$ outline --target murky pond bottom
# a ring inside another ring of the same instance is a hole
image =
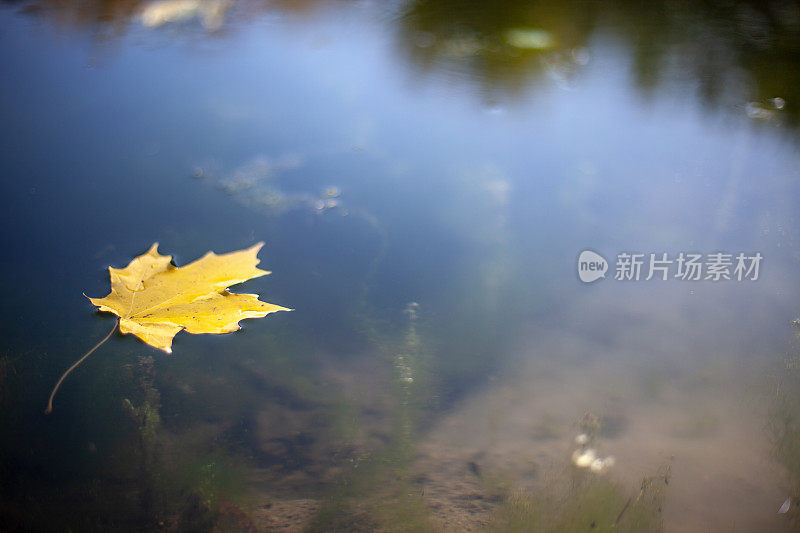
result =
[[[279,480],[262,506],[277,506],[286,523],[268,522],[274,527],[371,531],[411,530],[452,531],[696,531],[701,530],[790,531],[794,526],[779,509],[788,496],[787,456],[780,456],[781,439],[795,429],[796,403],[781,387],[795,388],[792,380],[785,380],[786,361],[737,349],[734,343],[718,343],[719,351],[683,353],[683,343],[665,331],[663,311],[650,311],[628,335],[600,342],[590,328],[574,326],[587,308],[585,301],[563,328],[531,327],[513,362],[464,397],[432,417],[421,415],[413,395],[424,393],[410,382],[413,367],[397,367],[413,359],[413,347],[394,345],[393,373],[362,360],[353,367],[330,369],[358,405],[358,433],[344,467],[323,467],[321,476],[313,474],[319,466],[309,466],[305,474],[317,481],[337,472],[336,490],[319,499],[287,498]],[[395,382],[392,394],[374,384]],[[368,376],[360,373],[371,365]]]
[[[447,531],[551,531],[614,530],[637,531],[759,530],[788,531],[794,527],[778,509],[787,497],[787,466],[775,451],[786,413],[778,409],[781,367],[771,358],[735,358],[726,353],[710,354],[690,366],[685,361],[643,360],[637,352],[606,346],[604,355],[590,358],[580,355],[596,351],[598,342],[571,330],[532,329],[529,345],[511,365],[450,406],[431,416],[424,392],[410,378],[425,378],[413,361],[415,352],[401,341],[388,351],[394,355],[382,360],[373,354],[322,370],[323,382],[345,394],[335,415],[328,407],[261,405],[255,418],[251,448],[256,451],[255,463],[242,471],[245,494],[237,499],[256,530]],[[197,440],[193,429],[183,437]]]
[[[723,365],[665,384],[638,372],[620,370],[621,361],[597,363],[576,363],[556,370],[553,365],[533,365],[509,382],[492,387],[451,415],[419,445],[422,456],[415,464],[434,516],[453,530],[513,529],[574,530],[596,527],[648,530],[662,524],[665,531],[717,530],[721,524],[752,532],[768,524],[770,530],[790,529],[776,512],[786,496],[781,488],[781,470],[770,459],[772,446],[764,430],[764,412],[738,390],[754,386],[749,373],[737,374]],[[586,450],[597,450],[591,457],[613,457],[612,467],[592,469],[591,459],[577,466]],[[597,416],[597,434],[587,446],[581,444],[586,417]],[[593,490],[605,490],[607,494],[586,494]]]

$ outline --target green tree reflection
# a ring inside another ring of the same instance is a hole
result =
[[[705,105],[740,108],[755,119],[772,120],[783,116],[795,127],[800,119],[797,102],[800,91],[800,3],[783,1],[723,3],[710,1],[686,3],[669,1],[639,2],[624,0],[603,3],[505,0],[500,2],[413,0],[408,2],[399,23],[400,48],[413,65],[422,72],[439,70],[468,76],[485,90],[516,93],[541,78],[544,72],[568,77],[580,64],[580,53],[594,37],[605,37],[624,46],[631,55],[633,76],[639,89],[646,95],[676,81],[692,88]],[[521,47],[509,39],[509,33],[520,29],[550,36],[549,46]]]
[[[416,72],[446,74],[461,82],[476,84],[484,97],[512,97],[541,82],[545,75],[568,79],[583,66],[585,49],[595,37],[605,37],[624,46],[630,52],[633,76],[639,89],[646,95],[677,82],[692,87],[704,105],[740,108],[760,120],[785,120],[795,127],[800,123],[800,107],[795,104],[800,98],[800,2],[792,0],[722,2],[709,0],[697,2],[615,0],[604,3],[548,0],[483,2],[476,0],[408,0],[387,9],[397,9],[397,16],[385,17],[396,23],[399,53]],[[263,12],[281,11],[299,16],[350,3],[344,0],[307,0],[292,2],[285,0],[86,0],[77,2],[64,0],[3,1],[21,9],[105,39],[123,34],[132,22],[141,22],[143,10],[161,7],[164,22],[190,19],[194,15],[211,30],[233,31]]]

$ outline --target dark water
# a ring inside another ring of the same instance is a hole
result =
[[[794,2],[705,3],[459,2],[56,2],[9,2],[0,7],[0,167],[4,297],[0,383],[2,482],[0,530],[124,530],[554,530],[615,529],[684,531],[789,529],[796,513],[776,513],[786,497],[800,497],[800,409],[791,321],[798,316],[800,171],[800,6]],[[181,266],[211,250],[224,253],[264,241],[261,266],[274,272],[235,289],[296,310],[242,323],[244,331],[224,336],[178,334],[170,356],[117,334],[65,381],[52,416],[42,414],[51,387],[66,368],[114,325],[83,297],[108,294],[108,265],[122,267],[155,242]],[[679,280],[659,280],[614,280],[616,256],[624,254],[732,254],[729,280]],[[584,249],[600,253],[610,265],[605,279],[581,283],[577,258]],[[592,447],[617,461],[600,475],[573,463],[572,452]],[[735,256],[763,256],[757,279],[735,279]]]

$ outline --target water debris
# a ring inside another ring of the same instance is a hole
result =
[[[342,189],[334,184],[317,191],[289,190],[283,185],[291,181],[287,179],[286,173],[301,168],[305,163],[305,157],[291,153],[273,157],[260,155],[249,159],[231,171],[217,170],[221,165],[213,161],[207,165],[201,165],[202,176],[214,181],[217,187],[247,205],[262,209],[272,215],[279,216],[294,209],[304,209],[318,214],[333,211],[342,216],[346,216],[348,211],[342,199]]]
[[[790,510],[791,504],[791,498],[789,497],[788,496],[781,506],[778,511],[778,514],[785,514]]]
[[[555,41],[551,33],[543,29],[525,28],[515,28],[508,30],[505,34],[505,39],[508,44],[516,48],[530,50],[546,50],[554,47]]]
[[[248,160],[240,165],[221,180],[220,185],[226,192],[233,193],[247,189],[251,189],[265,182],[272,180],[279,172],[296,168],[302,164],[298,157],[285,156],[274,158],[259,155]]]
[[[586,449],[579,449],[574,451],[572,455],[572,463],[581,468],[586,468],[590,466],[597,458],[596,454],[596,450],[592,448]]]
[[[616,463],[616,459],[612,456],[601,458],[597,456],[597,451],[593,448],[580,449],[580,448],[573,452],[572,457],[573,464],[579,468],[587,468],[593,473],[598,475],[603,474]]]
[[[612,456],[609,456],[603,459],[599,458],[595,459],[590,465],[589,467],[592,472],[599,475],[604,473],[616,463],[616,459]]]
[[[159,27],[167,23],[185,21],[195,18],[199,18],[203,26],[208,30],[215,30],[220,28],[224,22],[226,13],[231,3],[227,0],[162,0],[147,4],[141,12],[140,19],[144,26],[152,28]]]
[[[755,102],[748,102],[745,106],[745,111],[749,119],[762,120],[767,121],[771,120],[775,117],[775,113],[773,110],[767,109],[763,107],[759,104]]]
[[[575,444],[579,446],[584,446],[588,444],[589,440],[589,436],[585,433],[581,433],[575,437]]]
[[[766,104],[755,102],[747,102],[745,106],[745,111],[748,117],[755,120],[771,121],[777,118],[780,111],[784,109],[786,104],[785,99],[778,97],[768,99]]]
[[[617,462],[613,456],[599,457],[596,449],[591,446],[594,442],[601,428],[600,418],[593,413],[586,413],[580,420],[579,425],[581,432],[574,438],[574,442],[577,447],[571,456],[573,464],[579,468],[587,468],[593,473],[598,475],[603,474]]]

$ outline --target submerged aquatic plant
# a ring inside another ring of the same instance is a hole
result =
[[[400,340],[388,342],[375,330],[372,334],[375,342],[386,351],[387,361],[392,367],[392,384],[387,389],[391,395],[392,435],[386,439],[386,448],[367,451],[360,457],[354,459],[333,490],[324,501],[317,514],[305,530],[310,531],[370,531],[379,530],[396,531],[401,523],[403,531],[438,531],[429,516],[423,497],[414,480],[410,478],[408,468],[414,457],[416,432],[424,414],[423,407],[430,399],[427,389],[429,377],[425,371],[425,343],[417,328],[421,306],[415,302],[409,302],[404,311],[409,323]]]
[[[668,464],[654,475],[645,477],[642,481],[639,491],[633,495],[624,487],[604,477],[587,476],[578,481],[565,484],[563,479],[555,480],[538,491],[520,491],[512,493],[498,511],[497,519],[492,525],[492,530],[508,532],[534,531],[558,533],[592,531],[611,531],[652,532],[659,531],[662,525],[661,510],[665,496],[665,490],[669,483],[670,469]]]
[[[140,356],[136,368],[138,376],[138,388],[143,400],[136,407],[127,397],[123,401],[123,409],[129,418],[137,425],[138,435],[138,445],[140,457],[139,480],[139,495],[140,505],[144,516],[149,518],[160,513],[155,510],[160,476],[158,432],[161,425],[160,408],[160,393],[154,384],[155,370],[153,356]]]
[[[788,497],[778,512],[796,523],[800,523],[800,515],[796,503],[800,498],[800,349],[788,359],[777,388],[770,415],[769,426],[773,443],[773,453],[776,459],[784,468],[787,476],[786,485]],[[800,340],[800,319],[796,319],[792,323]]]

